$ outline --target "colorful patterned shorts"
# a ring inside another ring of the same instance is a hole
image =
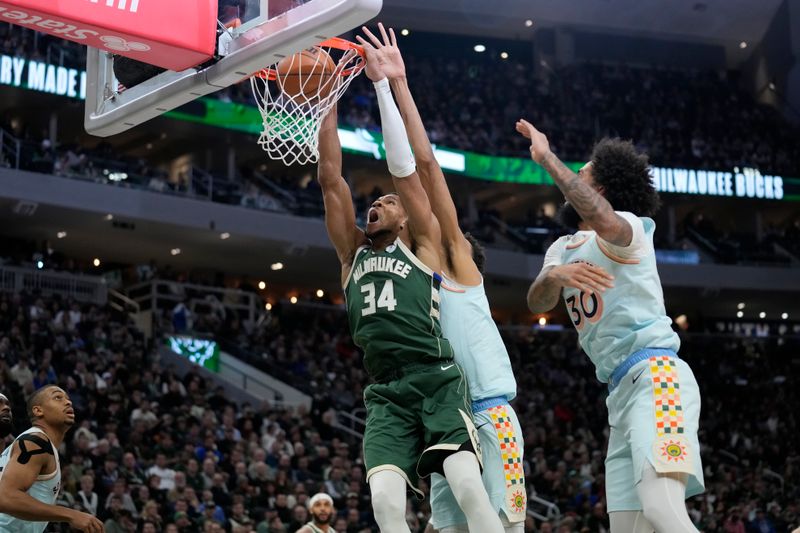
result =
[[[527,497],[523,464],[523,454],[524,442],[519,422],[513,408],[507,403],[481,411],[474,414],[474,421],[478,431],[483,461],[483,481],[491,502],[505,522],[514,523],[524,521],[526,515]],[[466,518],[456,502],[445,477],[434,473],[431,478],[431,522],[437,530],[461,524],[466,524]]]
[[[638,363],[630,369],[607,399],[610,433],[606,467],[606,492],[609,512],[642,510],[636,491],[646,460],[660,473],[689,473],[686,491],[686,498],[703,492],[704,484],[699,445],[697,436],[701,401],[698,385],[688,364],[666,351]]]

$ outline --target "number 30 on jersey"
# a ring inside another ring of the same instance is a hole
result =
[[[579,330],[583,328],[586,322],[595,323],[602,317],[603,311],[603,301],[601,296],[595,293],[589,293],[582,291],[577,297],[574,293],[565,299],[570,316],[575,327]]]
[[[377,300],[377,306],[375,301],[376,289],[376,285],[372,282],[363,285],[359,288],[364,296],[364,307],[362,310],[362,316],[366,316],[374,314],[378,309],[383,308],[390,312],[395,310],[397,303],[394,294],[393,280],[388,280],[384,283]]]

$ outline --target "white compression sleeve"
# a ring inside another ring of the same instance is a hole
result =
[[[386,78],[374,83],[381,119],[388,168],[392,177],[403,178],[412,174],[416,168],[415,162],[401,115],[393,98],[388,80]]]
[[[473,452],[461,451],[448,456],[443,462],[444,473],[459,506],[466,516],[470,533],[504,533],[504,528],[497,512],[492,506],[483,484],[478,461]]]
[[[643,508],[643,514],[658,533],[699,533],[697,528],[692,523],[685,505],[686,481],[687,474],[658,474],[650,463],[645,463],[642,478],[636,489]]]
[[[610,519],[610,527],[611,533],[654,533],[655,529],[646,519],[641,511],[618,511],[609,513]]]
[[[405,518],[406,504],[406,481],[400,474],[391,470],[382,470],[370,476],[368,480],[370,488],[374,516],[381,533],[411,533]]]

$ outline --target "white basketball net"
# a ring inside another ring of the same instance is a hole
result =
[[[298,82],[302,90],[296,95],[290,95],[281,90],[282,80],[277,79],[281,76],[275,67],[265,69],[251,78],[251,86],[262,117],[263,129],[258,142],[272,160],[281,160],[285,165],[316,163],[318,159],[319,131],[322,120],[346,90],[350,83],[363,69],[365,62],[349,42],[341,39],[331,39],[316,47],[326,52],[334,59],[340,55],[333,74],[319,82],[322,65],[317,65],[325,60],[325,54],[316,54],[317,62],[306,80],[300,73]],[[318,83],[317,91],[310,93],[305,92],[306,87],[313,87],[313,83]],[[312,77],[318,78],[308,85]],[[293,55],[292,63],[298,59]]]

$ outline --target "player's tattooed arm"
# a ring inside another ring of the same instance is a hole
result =
[[[544,267],[529,289],[527,299],[529,309],[535,313],[547,312],[557,305],[563,288],[574,288],[587,294],[602,293],[614,287],[613,281],[614,277],[601,267],[582,262]]]
[[[630,246],[633,236],[633,230],[630,224],[622,217],[615,212],[613,206],[593,187],[586,183],[575,173],[571,170],[551,151],[546,136],[525,120],[519,120],[516,126],[517,130],[532,142],[530,149],[532,159],[543,167],[553,179],[568,201],[575,209],[586,224],[604,240],[615,245],[622,246]]]
[[[527,303],[529,310],[533,313],[543,313],[552,310],[558,303],[562,290],[562,286],[552,277],[548,275],[554,267],[547,267],[541,271],[529,288],[527,295]]]

